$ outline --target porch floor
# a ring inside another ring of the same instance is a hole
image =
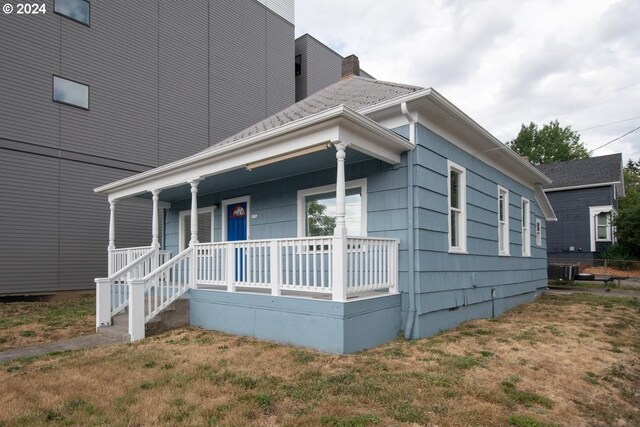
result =
[[[307,299],[332,300],[332,293],[309,292],[282,290],[280,296],[303,298]],[[385,289],[383,290],[365,291],[347,295],[347,300],[365,299],[379,297],[389,295],[389,291]],[[236,290],[237,292],[254,294],[271,295],[271,289],[240,286],[236,286]],[[211,290],[227,292],[227,287],[223,285],[198,285],[197,290]]]

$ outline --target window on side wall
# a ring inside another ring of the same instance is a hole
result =
[[[530,222],[530,202],[527,198],[522,198],[521,203],[521,211],[522,233],[522,256],[531,256],[531,245]]]
[[[542,236],[541,219],[537,218],[536,219],[535,226],[536,226],[535,230],[536,240],[536,245],[541,247],[542,243]]]
[[[448,161],[448,182],[449,228],[448,232],[449,240],[449,251],[465,253],[467,249],[466,210],[466,169],[450,161]]]
[[[327,185],[298,191],[298,237],[313,236],[329,236],[333,235],[336,222],[336,185]],[[366,210],[366,179],[346,182],[345,217],[347,234],[351,236],[366,236],[367,229]]]
[[[89,26],[90,22],[90,3],[85,0],[54,0],[54,13],[61,15],[85,25]]]
[[[198,209],[198,239],[199,243],[208,243],[213,242],[214,218],[214,207],[212,206]],[[179,225],[180,229],[179,236],[180,241],[179,250],[181,251],[187,248],[191,239],[191,210],[180,211]]]
[[[602,212],[597,215],[596,220],[596,241],[611,241],[611,212]]]
[[[498,186],[498,237],[499,255],[504,256],[509,256],[509,192],[505,188]]]
[[[53,75],[53,92],[52,97],[53,101],[84,109],[89,109],[89,86],[87,85]]]

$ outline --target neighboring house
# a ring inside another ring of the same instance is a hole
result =
[[[96,193],[107,195],[116,218],[120,201],[138,197],[171,203],[162,220],[155,209],[149,209],[150,247],[135,249],[119,248],[110,250],[110,277],[98,279],[97,326],[109,326],[113,315],[129,305],[129,332],[133,340],[145,337],[145,324],[175,298],[189,297],[191,325],[334,352],[352,352],[393,339],[402,329],[407,339],[427,336],[471,318],[493,317],[516,305],[533,300],[547,286],[545,220],[555,218],[541,186],[551,181],[432,89],[350,76],[193,156],[96,188]],[[109,226],[111,245],[120,233],[112,221]]]
[[[607,246],[615,242],[615,228],[611,222],[617,213],[619,197],[624,197],[623,165],[622,154],[609,155],[536,166],[537,168],[551,179],[552,183],[545,186],[545,192],[556,214],[558,221],[547,226],[547,254],[549,262],[579,262],[592,263]]]
[[[91,191],[98,185],[163,165],[197,152],[291,105],[295,101],[293,0],[265,1],[246,0],[236,1],[119,1],[43,0],[46,12],[31,16],[0,13],[0,247],[0,295],[94,288],[93,277],[106,274],[105,254],[108,236],[104,224],[108,220],[104,198]],[[149,201],[130,199],[118,203],[118,246],[147,245]]]
[[[343,74],[342,67],[344,57],[339,54],[309,34],[304,34],[295,40],[295,81],[296,93],[295,102],[299,101],[316,92],[340,80]],[[364,77],[373,78],[372,76],[361,70],[360,75]]]

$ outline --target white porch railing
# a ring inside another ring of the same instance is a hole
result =
[[[333,300],[346,301],[348,294],[385,290],[391,293],[398,293],[398,239],[363,237],[325,237],[273,239],[195,244],[171,259],[166,251],[150,249],[110,277],[96,280],[98,287],[98,302],[97,325],[110,325],[112,316],[129,305],[129,333],[132,340],[144,338],[144,325],[151,319],[189,289],[204,285],[224,286],[230,293],[240,288],[267,289],[274,295],[280,295],[283,291],[308,292],[332,295]]]
[[[333,265],[335,253],[333,236],[322,237],[257,240],[199,244],[195,245],[196,257],[197,284],[226,286],[229,291],[235,291],[237,287],[270,289],[272,294],[279,295],[282,290],[322,293],[332,293],[334,288]],[[346,294],[387,289],[391,292],[397,292],[397,251],[398,243],[397,239],[371,238],[347,238],[346,260],[347,274],[346,280],[340,280],[346,287]]]
[[[133,258],[131,262],[106,278],[99,278],[95,280],[97,285],[97,312],[96,321],[97,327],[111,324],[111,318],[123,310],[129,305],[129,281],[133,279],[138,279],[144,277],[159,266],[167,262],[170,258],[170,251],[158,250],[151,247],[146,247],[147,250],[140,255],[140,250],[144,247],[140,247],[127,251],[126,249],[118,250],[119,258],[118,262],[123,262],[124,256],[129,256]],[[110,251],[110,256],[115,251]]]
[[[150,246],[143,246],[141,247],[133,247],[129,248],[113,249],[109,251],[109,266],[108,277],[123,269],[136,260],[149,252],[154,247]]]

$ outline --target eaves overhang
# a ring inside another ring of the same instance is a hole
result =
[[[545,186],[551,184],[551,180],[531,164],[500,141],[465,113],[432,88],[428,88],[405,95],[358,110],[359,113],[375,118],[383,114],[386,110],[399,109],[401,104],[406,102],[412,111],[423,112],[424,118],[429,119],[432,115],[434,105],[437,109],[439,118],[444,118],[437,123],[445,130],[449,130],[453,133],[458,132],[462,126],[472,134],[474,138],[465,138],[461,147],[475,157],[501,170],[521,182],[526,181],[529,187],[539,184]],[[458,141],[449,141],[455,144]]]
[[[344,105],[340,105],[323,111],[230,143],[208,149],[188,157],[94,189],[97,194],[108,194],[110,201],[137,195],[145,192],[178,186],[194,180],[200,180],[209,176],[244,167],[253,163],[297,152],[322,143],[342,142],[348,144],[351,148],[391,164],[396,164],[400,162],[401,153],[414,148],[413,144],[394,132]]]

